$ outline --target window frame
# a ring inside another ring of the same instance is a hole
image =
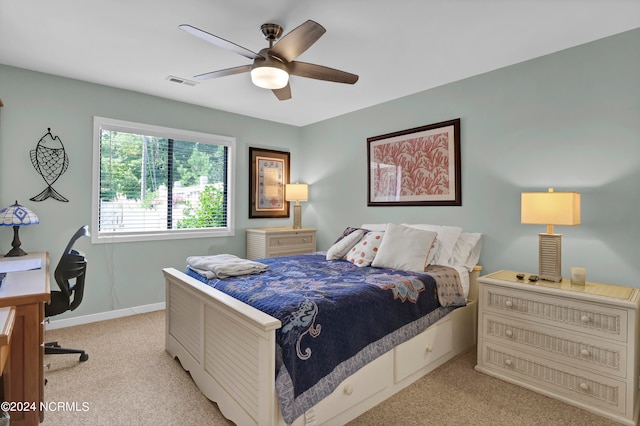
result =
[[[231,137],[127,121],[94,116],[93,131],[93,157],[92,200],[92,224],[91,241],[95,244],[104,243],[166,240],[196,238],[226,237],[235,235],[235,162],[236,139]],[[100,197],[100,187],[101,133],[103,129],[158,137],[183,141],[223,145],[227,147],[227,197],[226,226],[217,228],[183,228],[152,231],[99,231]]]

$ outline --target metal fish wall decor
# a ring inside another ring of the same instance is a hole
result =
[[[48,132],[41,138],[37,144],[36,148],[30,151],[30,157],[32,164],[36,170],[43,178],[48,186],[42,192],[29,199],[33,201],[43,201],[50,197],[62,202],[68,202],[69,200],[56,191],[52,186],[67,169],[69,165],[69,160],[61,140],[58,136],[53,136],[49,127]]]

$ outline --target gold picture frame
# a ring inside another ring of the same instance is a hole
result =
[[[289,152],[250,147],[249,154],[250,173],[249,178],[249,218],[288,218],[290,214],[290,203],[285,200],[285,185],[289,183],[290,169],[290,156]]]

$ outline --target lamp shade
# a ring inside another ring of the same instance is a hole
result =
[[[39,220],[36,214],[29,209],[21,205],[19,205],[17,201],[12,205],[0,210],[0,226],[24,226],[38,224]]]
[[[21,226],[26,226],[40,223],[37,215],[27,208],[18,204],[17,200],[14,204],[1,210],[0,211],[0,226],[13,226],[14,236],[12,243],[12,248],[9,252],[5,254],[5,257],[22,256],[27,254],[21,247],[21,242],[19,238],[19,230]]]
[[[553,188],[549,188],[549,192],[522,193],[521,202],[521,223],[526,224],[534,224],[557,225],[571,226],[580,225],[581,216],[580,211],[580,194],[575,192],[553,192]]]
[[[295,184],[287,184],[285,191],[285,197],[286,201],[308,201],[308,184],[303,184],[297,183]]]

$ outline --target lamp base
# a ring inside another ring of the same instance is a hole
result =
[[[21,244],[21,242],[19,238],[19,226],[13,226],[14,233],[14,237],[12,243],[12,250],[11,250],[4,256],[6,257],[10,257],[23,256],[29,254],[20,248]]]
[[[539,233],[539,278],[543,280],[558,282],[562,281],[561,264],[561,234]]]
[[[5,254],[5,257],[14,257],[27,255],[28,253],[23,250],[19,247],[14,247],[14,248],[9,251],[9,252]]]
[[[294,205],[294,220],[293,227],[294,229],[298,229],[302,228],[301,215],[301,205],[297,204],[298,205]]]

